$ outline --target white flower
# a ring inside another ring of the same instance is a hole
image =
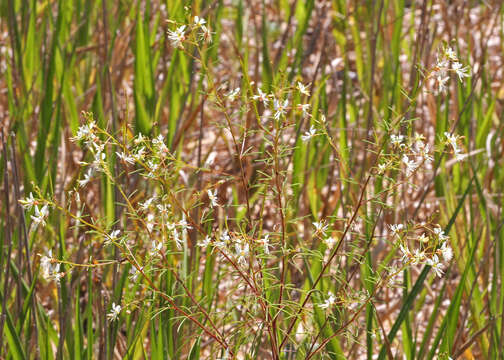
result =
[[[309,130],[310,131],[306,131],[304,135],[301,136],[302,141],[306,142],[310,140],[310,139],[316,135],[316,130],[312,125]]]
[[[270,254],[269,247],[270,247],[269,240],[269,234],[266,234],[263,238],[258,241],[263,245],[264,249],[264,253],[266,254]]]
[[[238,87],[230,91],[226,94],[225,95],[229,100],[230,101],[234,101],[236,99],[240,92],[240,87]]]
[[[183,241],[181,237],[180,237],[178,232],[176,228],[172,231],[173,236],[173,240],[174,240],[178,250],[182,250]]]
[[[423,262],[424,260],[425,262],[425,254],[424,252],[419,250],[420,249],[415,249],[412,255],[412,260],[413,258],[412,264],[416,264],[415,265]]]
[[[91,139],[95,136],[92,131],[95,126],[94,120],[93,122],[92,120],[89,124],[85,124],[80,126],[75,137],[71,138],[71,140],[75,142],[76,141],[85,140],[87,141]]]
[[[143,203],[139,203],[141,212],[142,211],[146,211],[148,210],[155,199],[155,197],[151,197],[144,202]]]
[[[210,244],[211,244],[211,237],[207,235],[206,235],[204,239],[204,240],[198,242],[197,245],[197,246],[205,248],[206,247]]]
[[[162,242],[157,242],[159,241],[154,240],[151,246],[150,254],[151,256],[155,256],[159,253],[162,248],[163,245]]]
[[[286,99],[282,102],[281,100],[274,99],[274,107],[275,111],[274,118],[277,120],[282,116],[286,114],[286,112],[288,105],[288,99]]]
[[[220,205],[218,204],[217,199],[217,189],[215,189],[213,193],[211,190],[207,190],[208,197],[210,201],[210,203],[212,207],[216,207]]]
[[[298,104],[298,108],[301,109],[303,116],[303,117],[307,117],[309,114],[310,104]]]
[[[456,54],[451,47],[446,47],[444,53],[444,55],[452,61],[458,62],[458,59]]]
[[[83,187],[87,185],[91,180],[93,173],[92,167],[91,169],[90,167],[85,175],[84,174],[84,179],[78,180],[78,183],[79,187]]]
[[[39,225],[45,226],[46,224],[45,220],[49,214],[47,205],[45,205],[40,209],[40,211],[38,206],[34,206],[35,211],[35,215],[31,215],[31,219],[32,219],[36,227]]]
[[[109,244],[118,240],[120,234],[120,230],[116,229],[117,230],[114,230],[106,236],[108,237],[108,238],[105,243],[108,244]]]
[[[237,255],[237,260],[239,264],[245,265],[246,263],[247,258],[249,254],[249,247],[248,243],[245,243],[242,247],[239,243],[235,244],[235,248]]]
[[[390,231],[391,229],[392,234],[399,237],[401,232],[404,228],[404,225],[402,224],[391,224],[393,225],[389,225]]]
[[[412,255],[407,245],[400,244],[399,247],[403,255],[402,256],[401,260],[404,262],[408,260],[412,257]]]
[[[212,33],[207,26],[203,25],[201,25],[201,27],[200,40],[205,42],[207,43],[211,43],[212,41]]]
[[[113,301],[110,312],[107,315],[107,316],[110,321],[114,321],[118,319],[119,316],[122,309],[120,305],[116,305]]]
[[[417,169],[418,165],[415,161],[409,159],[407,155],[403,155],[402,161],[406,166],[406,176],[409,176]]]
[[[48,281],[54,280],[58,281],[64,276],[64,272],[60,272],[60,263],[56,262],[52,257],[52,251],[50,250],[48,254],[50,256],[42,256],[40,261],[41,273],[44,278]]]
[[[331,307],[335,304],[336,300],[336,298],[330,291],[328,292],[329,296],[324,303],[318,305],[319,307],[323,309],[327,309]]]
[[[231,241],[231,239],[229,235],[228,230],[224,230],[221,234],[219,238],[219,240],[215,245],[220,248],[222,249],[226,247]]]
[[[443,258],[446,263],[450,262],[453,257],[453,251],[451,247],[447,245],[447,244],[446,240],[442,245],[439,250],[440,251]]]
[[[188,222],[186,221],[186,217],[184,213],[182,217],[182,219],[176,224],[181,227],[183,231],[187,231],[188,230],[193,228],[188,224]]]
[[[143,161],[145,156],[145,147],[142,146],[142,147],[135,152],[132,156],[136,161]]]
[[[268,96],[269,95],[263,92],[262,92],[260,88],[258,88],[258,95],[254,95],[253,98],[254,100],[263,102],[264,106],[267,106],[269,101]]]
[[[387,163],[382,163],[378,165],[378,173],[380,174],[384,174],[388,167]]]
[[[133,265],[130,269],[129,274],[130,274],[130,278],[132,282],[136,282],[137,279],[140,274],[140,271],[136,269]],[[139,268],[142,269],[144,268]]]
[[[458,146],[458,141],[459,137],[455,135],[452,135],[447,132],[444,132],[446,139],[447,137],[447,142],[452,146],[456,161],[461,161],[467,156],[463,154],[462,155],[461,150]]]
[[[454,62],[452,65],[452,70],[456,73],[459,78],[459,79],[462,83],[464,77],[470,77],[470,69],[468,66],[464,67],[463,66],[462,64],[458,62]]]
[[[19,200],[19,202],[22,206],[24,209],[31,210],[33,206],[34,206],[37,204],[37,200],[35,200],[31,191],[29,195],[27,198]]]
[[[310,96],[310,93],[307,86],[298,81],[297,84],[297,88],[301,93],[307,95],[305,96]]]
[[[437,227],[433,229],[434,234],[435,234],[440,242],[442,242],[446,241],[449,237],[445,235],[444,231],[443,231],[439,225]]]
[[[438,93],[442,93],[446,92],[447,88],[447,83],[449,79],[449,77],[443,72],[439,72],[436,77],[436,79],[438,86]]]
[[[146,226],[149,232],[153,232],[151,231],[153,230],[155,225],[154,221],[154,217],[155,217],[153,213],[149,213],[147,216]]]
[[[194,25],[197,27],[203,26],[205,23],[206,25],[206,23],[205,19],[198,17],[200,16],[195,16],[194,19]]]
[[[428,243],[429,239],[423,232],[418,238],[418,242],[419,241],[425,244],[426,243]]]
[[[138,145],[139,144],[144,142],[146,138],[145,138],[140,132],[134,140],[134,144]]]
[[[426,259],[428,260],[426,261],[427,265],[431,266],[435,273],[438,277],[441,277],[443,274],[442,264],[439,261],[439,259],[437,255],[432,255],[434,256],[430,259]]]
[[[391,144],[394,146],[400,146],[404,140],[404,136],[402,135],[398,135],[392,134],[391,137]]]
[[[324,235],[325,235],[326,229],[327,231],[328,226],[329,225],[325,224],[324,220],[319,221],[321,222],[313,222],[313,226],[315,227],[316,233],[316,234],[320,233]]]
[[[134,164],[135,162],[135,158],[132,156],[125,154],[127,153],[121,152],[116,152],[116,155],[123,161],[130,164]]]
[[[184,25],[183,25],[179,27],[174,31],[172,31],[168,30],[168,38],[171,42],[173,47],[181,47],[182,43],[185,39],[185,34],[184,36],[186,26]]]

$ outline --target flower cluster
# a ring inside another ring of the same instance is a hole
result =
[[[60,272],[60,264],[57,260],[52,258],[52,251],[49,251],[48,256],[41,256],[40,265],[42,277],[48,281],[52,281],[53,280],[58,281],[65,275],[64,272]]]
[[[463,82],[463,78],[470,77],[470,68],[467,66],[463,66],[459,61],[454,51],[451,47],[447,46],[443,50],[441,54],[439,55],[433,70],[430,76],[435,81],[436,87],[438,93],[442,93],[446,92],[449,79],[449,73],[455,73],[458,77],[460,82]]]
[[[408,229],[402,224],[392,224],[389,228],[393,236],[399,243],[399,248],[402,254],[402,261],[406,264],[410,264],[414,265],[421,264],[425,264],[431,266],[437,276],[441,277],[444,273],[442,259],[445,263],[449,263],[453,257],[453,251],[449,245],[449,237],[444,232],[439,225],[429,229],[425,224],[418,225]],[[419,243],[412,251],[408,245],[408,240],[415,241]],[[420,236],[413,230],[421,230]]]
[[[212,33],[209,28],[205,19],[195,16],[193,23],[188,25],[184,24],[177,27],[173,30],[168,30],[167,35],[168,39],[173,47],[176,48],[184,49],[184,44],[189,38],[189,34],[194,33],[197,40],[201,41],[205,43],[212,43]]]

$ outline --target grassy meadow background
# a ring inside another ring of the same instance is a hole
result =
[[[0,163],[0,359],[504,359],[504,231],[503,227],[504,155],[504,13],[502,1],[438,0],[197,0],[193,1],[67,0],[1,0],[0,5]],[[76,186],[86,173],[79,163],[93,158],[82,142],[70,141],[90,117],[107,132],[127,143],[139,134],[152,138],[161,135],[170,155],[163,184],[143,179],[140,167],[126,164],[110,149],[105,162],[113,177],[98,172],[85,188]],[[439,277],[426,265],[408,266],[397,274],[395,286],[378,286],[381,271],[400,260],[400,248],[390,237],[390,223],[417,224],[440,224],[447,236],[454,255]],[[153,262],[149,254],[152,240],[132,211],[151,195],[164,196],[171,209],[179,207],[192,225],[180,250],[166,242],[163,257]],[[436,152],[431,166],[407,179],[393,165],[381,179],[375,168],[382,158],[393,159],[396,150],[389,141],[392,133],[412,138],[418,131]],[[224,230],[251,243],[270,232],[273,255],[255,253],[245,268],[227,263],[220,254],[196,245],[206,236],[221,238]],[[461,82],[453,75],[444,94],[429,91],[425,75],[436,66],[438,54],[449,45],[472,74]],[[196,15],[205,20],[211,36],[201,48],[189,42],[183,49],[174,47],[167,32],[193,22]],[[24,210],[19,202],[31,192],[62,205],[61,211],[50,210],[45,227],[34,227],[33,210]],[[146,261],[144,278],[131,277],[133,255],[122,253],[124,248],[104,245],[104,234],[119,229],[133,246],[135,257]],[[259,89],[291,102],[280,122],[270,128],[266,118],[276,109],[253,98]],[[57,260],[64,275],[58,282],[44,279],[40,262],[44,255]],[[465,156],[460,162],[443,149],[444,132],[457,134]],[[328,315],[321,306],[331,290],[338,300]],[[313,230],[313,222],[327,223],[331,241]],[[210,211],[208,189],[218,189],[218,206]],[[120,315],[112,322],[108,316],[116,303],[121,305]],[[309,117],[294,108],[299,103],[310,104]],[[305,142],[301,138],[313,125],[318,134]],[[309,87],[307,92],[296,91],[297,81]],[[70,215],[80,212],[85,224]],[[242,284],[250,276],[254,284]]]

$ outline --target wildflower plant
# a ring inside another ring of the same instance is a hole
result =
[[[464,208],[455,205],[452,218],[443,215],[438,204],[430,208],[422,205],[433,187],[443,189],[436,180],[442,166],[449,162],[457,172],[471,157],[470,147],[449,116],[452,79],[462,86],[472,75],[449,44],[440,47],[434,63],[421,68],[410,93],[377,111],[374,107],[372,74],[370,98],[354,99],[346,93],[349,77],[334,82],[343,95],[334,107],[327,99],[331,79],[330,64],[324,54],[312,77],[286,66],[287,56],[271,60],[266,48],[256,60],[265,69],[262,77],[249,70],[249,53],[229,39],[224,51],[218,45],[222,31],[218,16],[187,14],[165,23],[164,39],[171,71],[191,65],[192,73],[183,79],[189,86],[181,117],[170,123],[159,122],[145,131],[126,117],[114,124],[107,123],[99,113],[82,112],[69,146],[80,155],[73,178],[55,191],[49,185],[37,186],[19,201],[31,238],[53,235],[58,240],[39,247],[37,275],[46,289],[54,286],[59,297],[67,296],[67,289],[79,292],[100,289],[100,299],[87,295],[86,306],[75,300],[74,311],[87,306],[88,333],[93,334],[94,318],[103,331],[110,358],[118,339],[129,345],[123,356],[135,357],[149,351],[160,359],[167,348],[171,358],[244,359],[248,358],[295,359],[344,358],[366,342],[369,359],[374,351],[380,360],[391,355],[399,328],[411,344],[410,308],[421,309],[426,295],[416,304],[419,290],[427,280],[430,293],[455,270],[452,265],[462,254],[453,230],[456,215]],[[433,134],[415,110],[416,103],[446,102],[446,123]],[[407,304],[385,321],[383,315],[390,302],[390,294]],[[219,65],[219,50],[229,55],[233,48],[233,69],[224,69]],[[464,284],[476,280],[475,274],[462,270]],[[302,67],[303,57],[298,54],[291,66]],[[150,341],[136,342],[142,334],[150,333]],[[95,198],[105,199],[106,207],[95,206]],[[179,91],[167,86],[161,97]],[[59,306],[61,315],[69,303],[66,298]],[[444,341],[439,355],[452,349]],[[359,59],[357,81],[364,79]],[[151,118],[161,119],[161,104]],[[100,313],[93,315],[93,305],[100,302]],[[461,290],[456,290],[454,301],[461,301]],[[295,10],[296,21],[302,20],[302,11]],[[355,119],[365,114],[367,120],[359,124]],[[82,333],[76,332],[74,342],[82,341]],[[347,102],[356,101],[347,115]],[[88,282],[79,281],[82,274],[88,274]],[[92,356],[92,338],[86,356]],[[369,111],[356,104],[369,104]],[[181,105],[170,103],[170,111]],[[427,353],[422,342],[419,353]]]

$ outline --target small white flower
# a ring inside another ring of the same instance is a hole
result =
[[[462,82],[464,77],[470,77],[470,69],[468,66],[464,67],[463,66],[462,64],[458,62],[454,62],[452,65],[452,69],[457,75],[460,81]]]
[[[50,256],[42,256],[40,262],[41,273],[44,278],[48,281],[54,280],[58,281],[64,276],[64,272],[60,272],[60,263],[56,262],[52,257],[52,251],[50,250],[48,254]]]
[[[286,113],[286,112],[288,105],[288,99],[286,99],[282,102],[281,100],[274,99],[273,104],[274,102],[274,106],[275,112],[274,117],[277,121],[282,115],[283,117]]]
[[[109,244],[118,240],[120,234],[120,230],[116,229],[117,230],[114,230],[106,236],[108,238],[105,243],[108,244]]]
[[[223,249],[228,245],[230,244],[231,240],[227,229],[220,234],[219,241],[214,245],[216,246],[222,249]]]
[[[204,25],[201,25],[201,32],[199,37],[201,41],[203,41],[209,44],[210,43],[212,42],[212,33],[208,27]]]
[[[412,260],[413,258],[412,264],[416,265],[425,261],[425,254],[424,252],[419,250],[420,249],[415,249],[412,255]]]
[[[235,100],[238,96],[240,92],[240,87],[238,87],[230,91],[226,94],[225,95],[231,102]]]
[[[172,230],[173,240],[174,240],[178,250],[182,250],[183,246],[183,240],[180,236],[176,228]]]
[[[143,143],[144,142],[146,138],[145,138],[140,132],[134,140],[134,144],[138,145],[139,144]]]
[[[445,235],[444,231],[443,231],[439,225],[437,227],[433,229],[434,234],[435,234],[440,242],[444,242],[444,241],[448,240],[449,237]]]
[[[38,206],[34,206],[35,211],[35,215],[31,215],[31,219],[32,219],[36,227],[39,225],[45,226],[46,224],[45,220],[49,214],[47,205],[45,205],[40,209],[40,211]]]
[[[155,225],[154,221],[154,217],[155,217],[153,213],[149,213],[147,216],[146,226],[148,231],[151,232],[153,231]]]
[[[93,173],[92,167],[91,169],[90,167],[84,176],[84,178],[80,180],[78,180],[78,183],[79,187],[83,187],[87,185],[91,180]]]
[[[258,88],[258,95],[254,95],[253,98],[254,100],[259,101],[263,103],[265,107],[267,106],[269,101],[268,96],[269,95],[263,92],[262,92],[260,88]]]
[[[439,261],[439,259],[437,255],[432,255],[434,256],[430,259],[426,259],[428,260],[426,261],[427,265],[431,266],[435,273],[438,277],[441,277],[443,274],[442,264]]]
[[[310,104],[298,104],[298,108],[301,109],[303,116],[303,117],[307,117],[309,114]]]
[[[402,258],[400,259],[404,262],[408,261],[413,256],[410,251],[407,245],[400,244],[399,247],[402,253]]]
[[[328,292],[329,296],[324,303],[320,304],[318,304],[319,307],[323,309],[327,309],[331,307],[335,304],[336,300],[336,298],[330,291]]]
[[[210,203],[212,207],[216,207],[220,205],[218,204],[217,199],[217,189],[215,189],[213,193],[211,190],[207,190],[208,197],[210,201]]]
[[[429,238],[423,233],[418,237],[418,241],[423,242],[421,243],[425,243],[424,244],[429,242]]]
[[[154,240],[151,246],[150,255],[153,256],[157,256],[161,250],[163,246],[162,242],[157,242],[159,241]]]
[[[453,61],[457,62],[458,60],[457,56],[454,50],[450,47],[446,47],[444,53],[444,55],[452,61]]]
[[[310,139],[316,135],[316,130],[312,125],[309,130],[310,131],[306,131],[301,137],[302,141],[305,142],[309,141]]]
[[[206,23],[205,19],[198,17],[200,16],[195,16],[194,19],[194,24],[197,28],[198,27],[205,25]]]
[[[436,79],[438,86],[438,93],[442,93],[446,92],[447,88],[447,83],[449,80],[449,76],[446,76],[444,72],[441,72],[437,74]]]
[[[37,204],[37,200],[35,200],[31,191],[29,195],[27,198],[19,200],[19,202],[22,206],[24,209],[31,210],[33,206],[34,206]]]
[[[142,147],[135,152],[133,153],[132,157],[137,161],[143,161],[145,157],[145,147],[142,146]]]
[[[269,247],[271,246],[269,242],[269,234],[266,234],[263,238],[258,241],[263,245],[264,249],[264,253],[266,254],[270,254]]]
[[[393,235],[396,236],[400,237],[400,234],[403,229],[404,229],[404,225],[402,224],[391,224],[393,225],[389,225],[389,227]]]
[[[447,244],[446,240],[439,249],[443,258],[446,263],[450,262],[453,257],[453,252],[452,248],[448,245]]]
[[[378,165],[378,173],[380,174],[384,174],[388,167],[387,163],[381,163],[379,164]]]
[[[249,254],[249,247],[248,243],[245,243],[242,247],[239,243],[235,244],[235,248],[237,255],[237,260],[239,264],[244,265],[245,265]]]
[[[406,166],[406,176],[409,176],[417,169],[418,165],[415,161],[409,159],[407,155],[403,155],[402,160],[402,161]]]
[[[116,305],[113,301],[110,312],[107,315],[109,321],[113,321],[117,320],[119,316],[122,309],[120,305]]]
[[[402,135],[398,135],[392,134],[391,137],[391,144],[394,146],[400,146],[404,140],[404,136]]]
[[[116,152],[116,154],[118,157],[120,159],[125,162],[130,164],[134,164],[135,162],[135,158],[132,156],[125,154],[127,153],[121,152]]]
[[[207,235],[206,234],[205,238],[197,243],[197,246],[205,248],[209,245],[211,244],[211,237]]]
[[[310,96],[310,93],[307,86],[298,81],[297,84],[297,89],[303,94],[307,96]]]
[[[147,211],[150,207],[155,199],[155,197],[151,197],[144,202],[143,203],[139,203],[140,207],[140,211]]]
[[[317,234],[321,233],[319,234],[325,235],[326,229],[327,231],[328,226],[323,219],[319,222],[313,222],[313,226],[315,227],[316,233]]]
[[[182,43],[185,39],[185,31],[186,25],[182,25],[175,30],[174,31],[168,30],[168,38],[171,42],[173,47],[177,47],[175,48],[181,47]]]

